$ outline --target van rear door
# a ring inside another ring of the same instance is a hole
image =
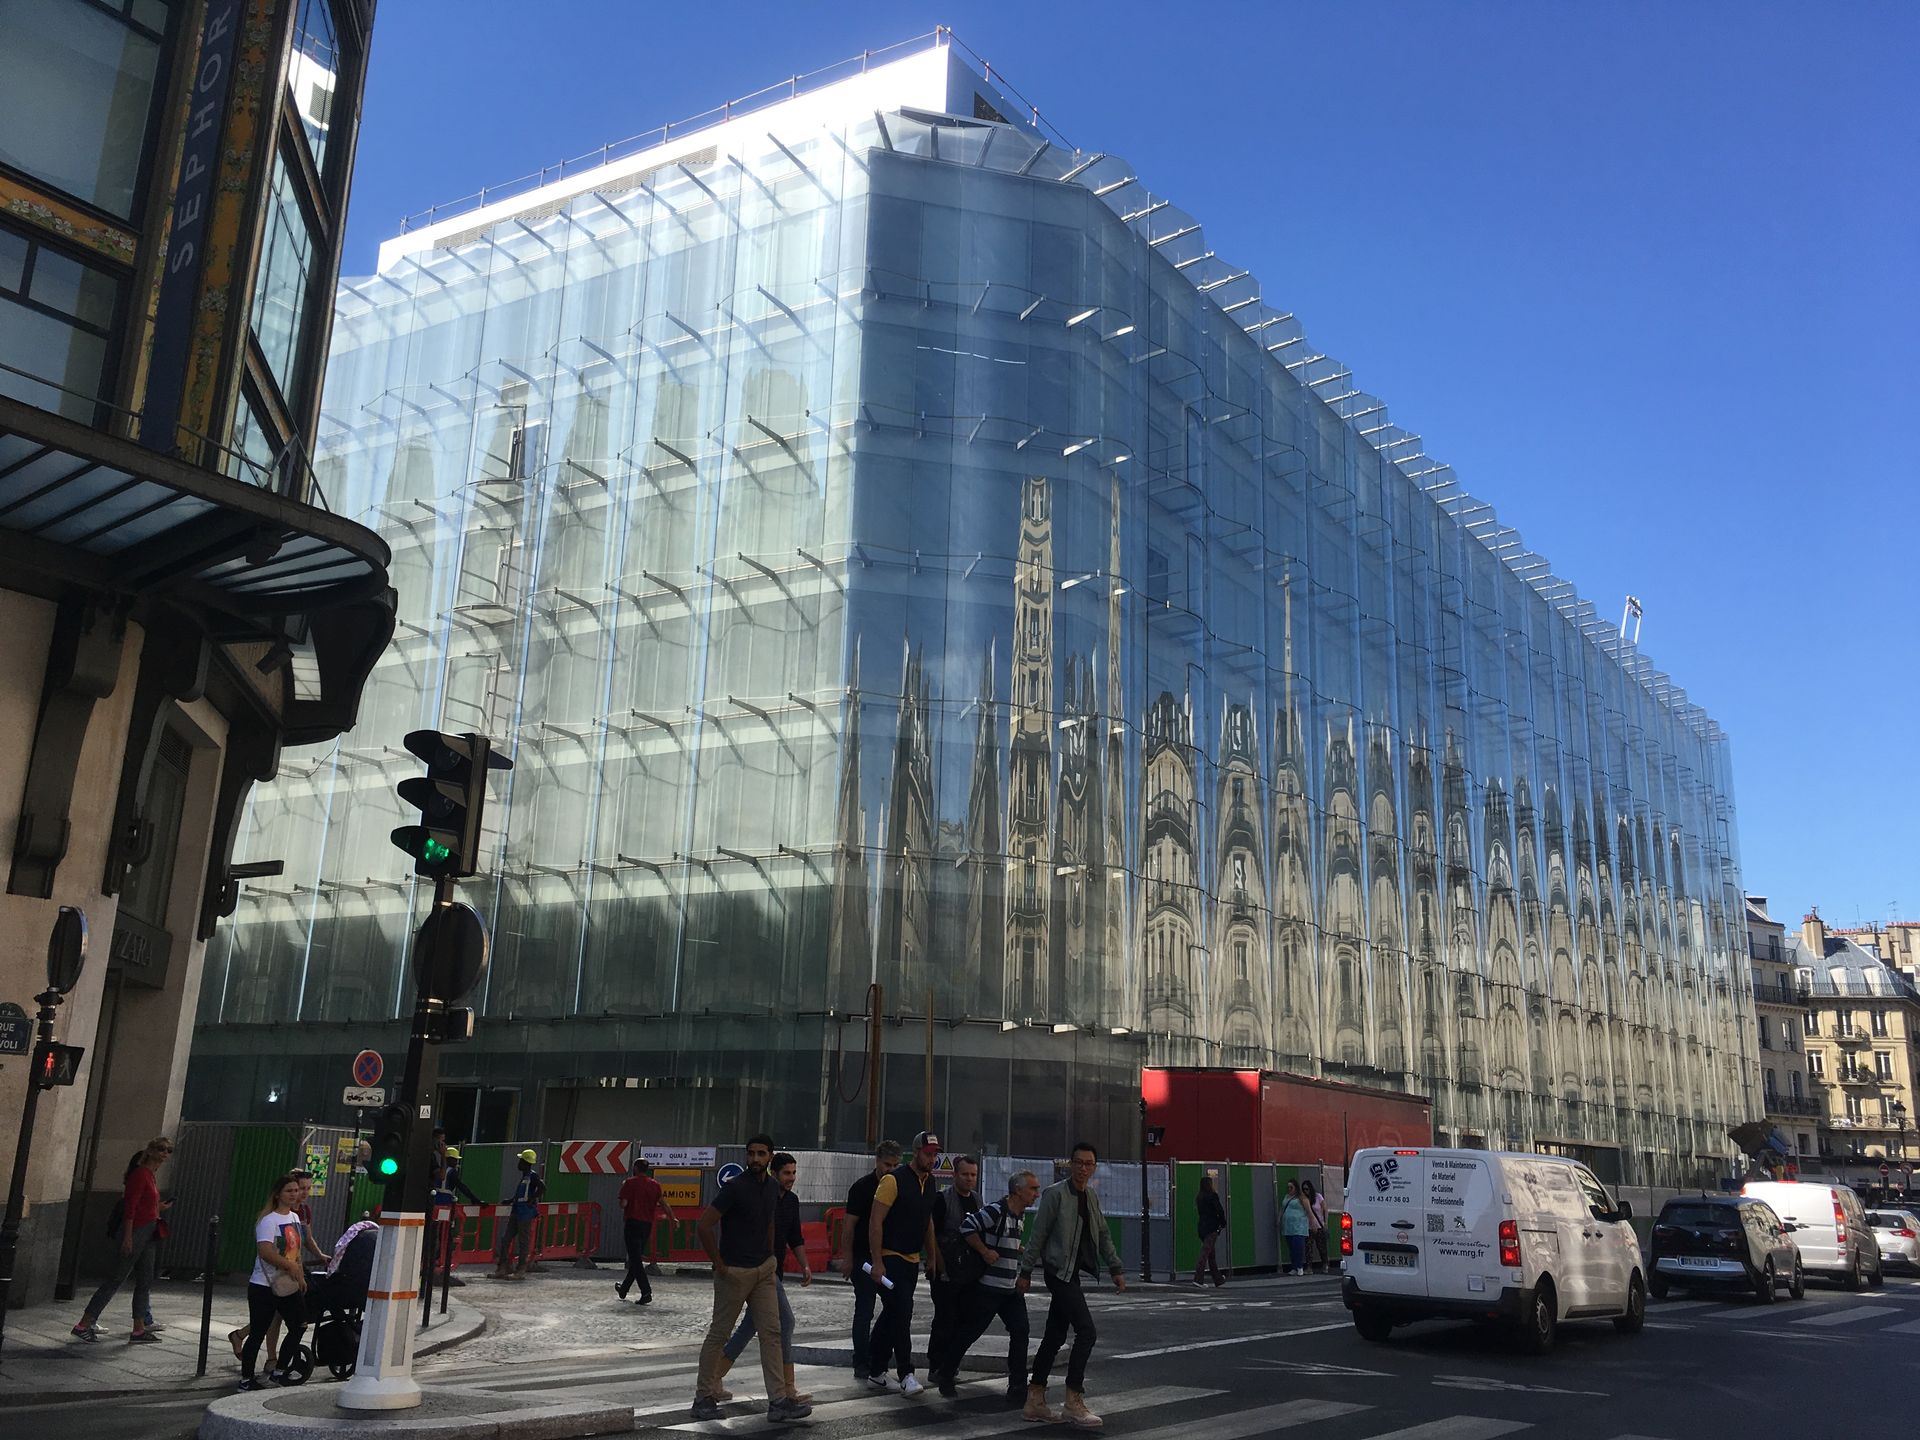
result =
[[[1421,1233],[1428,1294],[1463,1300],[1489,1293],[1497,1297],[1506,1280],[1499,1262],[1499,1222],[1508,1212],[1494,1188],[1491,1162],[1483,1154],[1433,1154],[1427,1157],[1426,1207]]]
[[[1346,1182],[1346,1205],[1353,1222],[1354,1253],[1346,1269],[1361,1291],[1383,1295],[1426,1296],[1428,1292],[1421,1242],[1426,1220],[1428,1162],[1425,1153],[1416,1149],[1376,1149],[1357,1152]]]

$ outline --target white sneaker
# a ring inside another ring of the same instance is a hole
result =
[[[899,1384],[899,1389],[902,1394],[910,1398],[923,1394],[926,1388],[913,1373],[909,1373]]]
[[[866,1383],[875,1390],[885,1392],[900,1390],[899,1383],[891,1376],[883,1374],[871,1374],[866,1377]]]

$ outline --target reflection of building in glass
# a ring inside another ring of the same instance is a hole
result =
[[[1714,1169],[1753,1084],[1751,1039],[1733,1023],[1738,893],[1726,752],[1714,724],[1500,525],[1175,206],[1148,193],[1121,159],[1054,144],[942,41],[717,123],[657,136],[543,188],[404,232],[338,298],[324,486],[393,545],[401,631],[368,684],[360,727],[311,772],[284,778],[254,808],[246,853],[288,860],[284,889],[250,894],[221,944],[193,1083],[202,1109],[242,1108],[267,1071],[317,1102],[344,1055],[392,1024],[419,896],[386,846],[404,731],[424,723],[489,730],[517,756],[490,816],[488,871],[465,888],[495,925],[479,1040],[448,1057],[443,1103],[457,1128],[702,1139],[761,1122],[796,1143],[863,1139],[867,987],[882,986],[882,1124],[909,1134],[923,1116],[925,1007],[934,1005],[936,1122],[955,1141],[1050,1154],[1077,1132],[1129,1152],[1140,1061],[1263,1064],[1432,1094],[1444,1139],[1571,1145],[1617,1175],[1678,1180]]]

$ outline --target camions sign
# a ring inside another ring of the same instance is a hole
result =
[[[234,76],[234,54],[242,21],[245,0],[209,0],[202,27],[199,54],[189,93],[190,113],[175,196],[165,267],[156,306],[151,366],[139,442],[156,451],[171,452],[175,447],[190,356],[196,298],[205,264],[206,239],[216,188],[221,139]]]

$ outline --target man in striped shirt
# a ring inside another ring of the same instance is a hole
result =
[[[1011,1177],[1006,1198],[983,1206],[963,1219],[959,1235],[986,1266],[978,1282],[966,1291],[958,1329],[957,1348],[944,1361],[943,1377],[952,1377],[968,1349],[979,1340],[997,1315],[1008,1334],[1008,1382],[1005,1399],[1014,1404],[1024,1403],[1028,1391],[1027,1363],[1030,1332],[1025,1297],[1017,1288],[1024,1215],[1041,1190],[1036,1174],[1022,1170]]]

